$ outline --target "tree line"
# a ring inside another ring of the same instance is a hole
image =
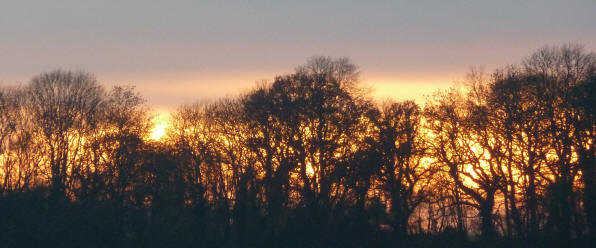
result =
[[[511,65],[486,73],[471,71],[464,87],[435,92],[422,106],[412,101],[376,103],[359,84],[358,68],[346,58],[313,57],[303,65],[239,96],[181,106],[174,113],[165,138],[157,142],[148,140],[152,116],[142,96],[131,87],[117,86],[107,91],[91,74],[80,71],[57,70],[37,75],[25,85],[0,89],[0,241],[8,247],[27,246],[94,247],[117,246],[297,247],[428,246],[505,245],[538,246],[570,244],[587,245],[596,238],[596,54],[576,45],[540,48],[517,65]]]

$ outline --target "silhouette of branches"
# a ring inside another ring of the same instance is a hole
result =
[[[520,63],[487,73],[472,71],[465,87],[435,93],[423,107],[412,101],[376,103],[359,85],[359,69],[346,58],[313,57],[293,72],[280,75],[240,96],[180,106],[173,114],[166,136],[157,142],[148,139],[153,120],[142,96],[132,87],[117,86],[107,91],[89,72],[57,70],[41,74],[22,87],[0,88],[0,242],[4,247],[45,246],[104,247],[108,246],[193,247],[301,247],[490,246],[556,246],[567,244],[586,246],[596,241],[596,55],[577,45],[541,48]]]

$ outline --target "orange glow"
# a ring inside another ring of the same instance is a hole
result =
[[[448,80],[432,79],[427,80],[405,79],[374,79],[370,80],[363,80],[362,86],[368,88],[372,91],[371,94],[375,100],[384,101],[389,99],[398,101],[409,100],[414,100],[417,104],[424,105],[427,96],[432,96],[432,94],[438,90],[443,90],[453,86],[452,82]]]
[[[312,178],[315,174],[314,168],[313,167],[311,163],[309,162],[307,162],[306,165],[306,174],[310,177]]]
[[[165,111],[161,111],[157,112],[156,116],[153,120],[153,126],[150,135],[151,140],[158,141],[164,137],[168,128],[171,126],[171,118],[169,113]]]

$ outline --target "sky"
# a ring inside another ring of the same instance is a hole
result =
[[[378,99],[392,98],[397,100],[414,99],[419,102],[437,89],[446,88],[463,79],[471,67],[483,67],[487,70],[516,63],[533,51],[545,45],[562,45],[570,42],[583,44],[587,50],[596,51],[596,0],[547,1],[340,1],[161,1],[153,0],[131,1],[40,1],[0,0],[0,84],[24,83],[39,73],[59,68],[88,71],[96,75],[99,81],[108,87],[112,85],[135,85],[151,107],[161,111],[174,109],[181,104],[239,94],[252,88],[257,81],[270,80],[276,75],[290,73],[312,56],[348,57],[359,67],[363,86],[371,88],[373,96]]]

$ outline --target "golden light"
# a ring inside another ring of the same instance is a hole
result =
[[[445,90],[452,86],[452,84],[442,79],[430,79],[426,80],[414,79],[408,79],[396,80],[384,78],[373,79],[365,80],[362,86],[372,89],[371,96],[375,99],[381,102],[390,99],[399,101],[408,100],[414,100],[421,105],[425,104],[427,96],[431,96],[435,92],[440,89]]]
[[[166,112],[159,112],[153,121],[153,127],[151,131],[151,135],[150,136],[152,140],[157,141],[164,137],[166,133],[167,128],[169,124],[170,118],[169,114]]]
[[[167,124],[163,123],[159,123],[154,126],[153,129],[151,133],[151,139],[156,140],[158,140],[162,138],[165,134]]]
[[[311,163],[309,162],[307,162],[306,165],[306,173],[309,177],[313,177],[315,173],[314,169]]]

